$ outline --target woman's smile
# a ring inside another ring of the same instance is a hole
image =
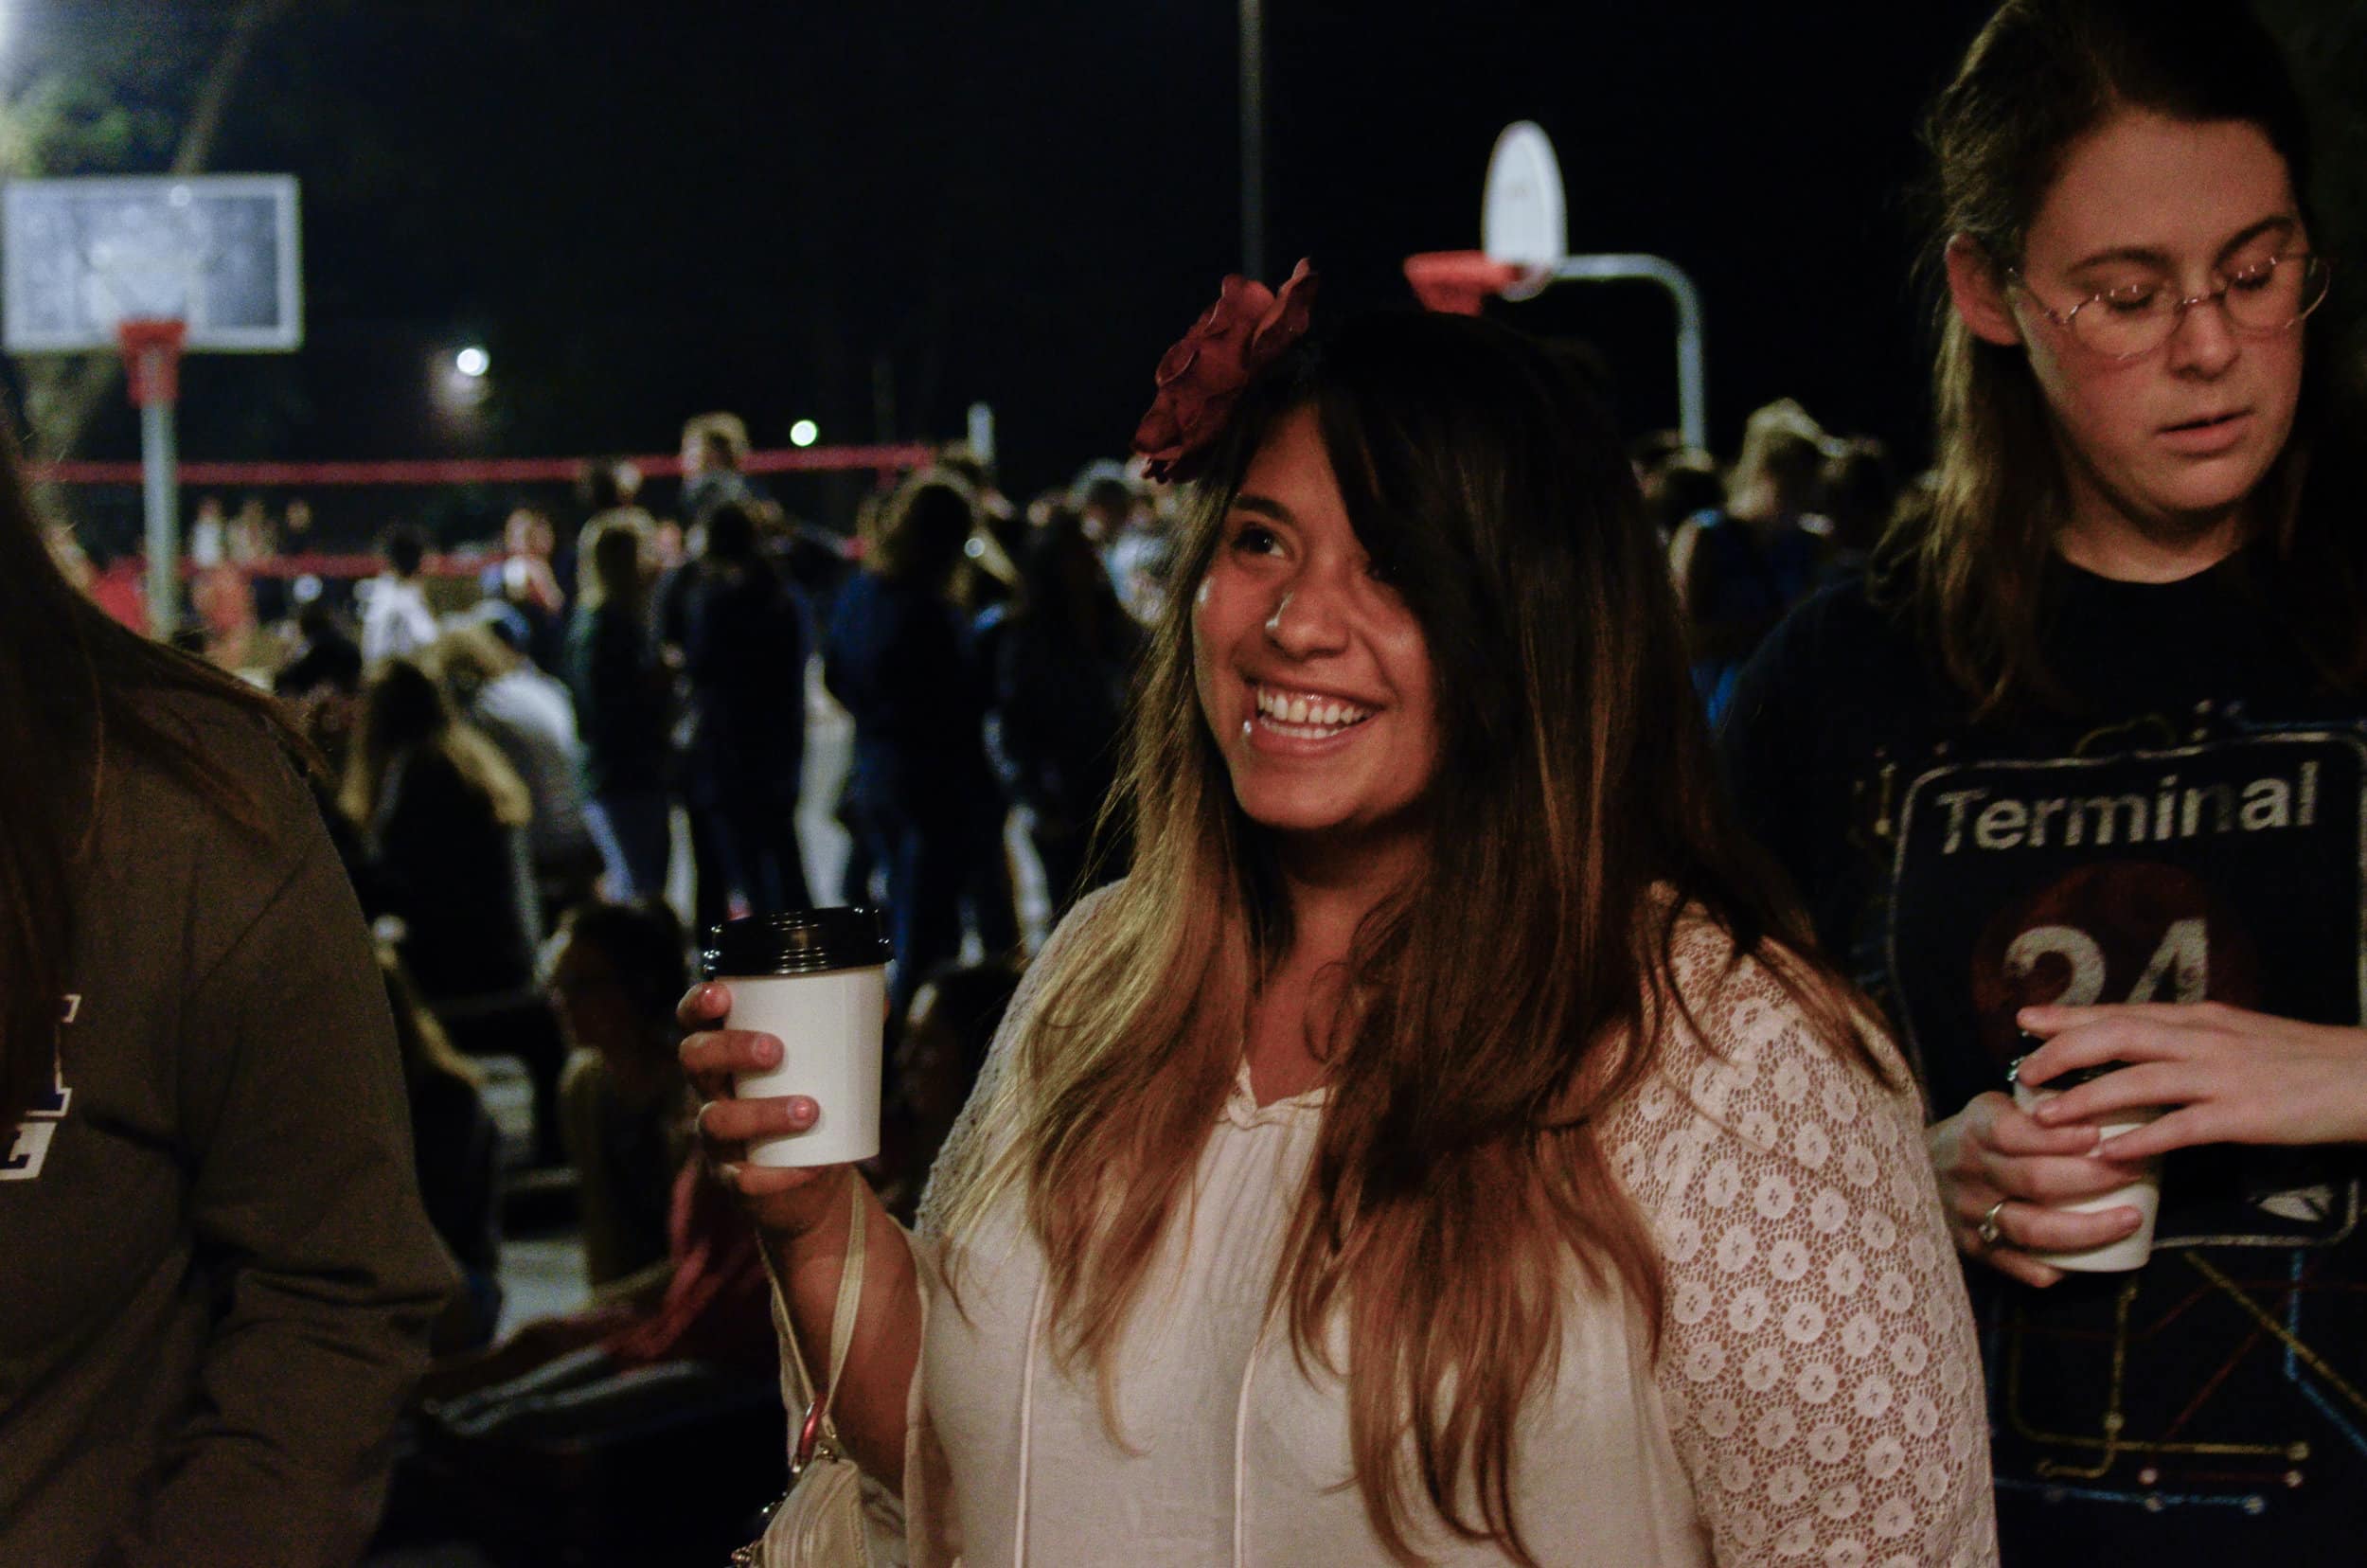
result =
[[[1278,832],[1363,832],[1407,825],[1429,788],[1439,748],[1431,663],[1421,626],[1395,590],[1379,579],[1345,510],[1314,413],[1306,408],[1281,418],[1255,457],[1235,498],[1194,602],[1194,657],[1202,714],[1228,767],[1237,801],[1251,819]]]

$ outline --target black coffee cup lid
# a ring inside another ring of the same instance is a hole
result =
[[[706,977],[792,975],[873,967],[888,962],[891,952],[879,910],[868,907],[830,907],[733,919],[709,927],[702,966]]]

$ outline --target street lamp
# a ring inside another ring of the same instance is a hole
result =
[[[790,429],[790,439],[792,445],[799,448],[810,448],[818,440],[819,433],[817,422],[810,419],[802,419],[795,421]]]
[[[460,376],[472,380],[483,378],[489,371],[489,354],[482,347],[471,346],[461,349],[454,356],[454,366]]]

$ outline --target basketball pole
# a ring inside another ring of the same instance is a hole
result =
[[[141,413],[148,615],[151,635],[169,641],[180,629],[180,537],[177,494],[176,413],[178,363],[186,336],[186,324],[177,320],[126,320],[117,327],[130,397]]]
[[[156,400],[141,410],[145,528],[148,561],[148,597],[151,633],[169,640],[179,626],[179,567],[180,546],[174,471],[176,467],[176,434],[173,403]]]

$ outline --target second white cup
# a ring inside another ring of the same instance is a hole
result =
[[[2033,1252],[2030,1256],[2041,1262],[2068,1272],[2126,1272],[2142,1267],[2149,1260],[2159,1210],[2161,1162],[2157,1157],[2133,1167],[2132,1181],[2097,1196],[2050,1206],[2063,1213],[2095,1213],[2121,1207],[2134,1207],[2142,1217],[2140,1225],[2127,1237],[2095,1248],[2058,1253]],[[2074,1074],[2041,1087],[2022,1085],[2017,1074],[2008,1069],[2016,1106],[2028,1113],[2069,1088],[2099,1074]],[[2101,1125],[2100,1131],[2105,1141],[2158,1119],[2160,1110],[2145,1109],[2118,1113],[2120,1119]]]

